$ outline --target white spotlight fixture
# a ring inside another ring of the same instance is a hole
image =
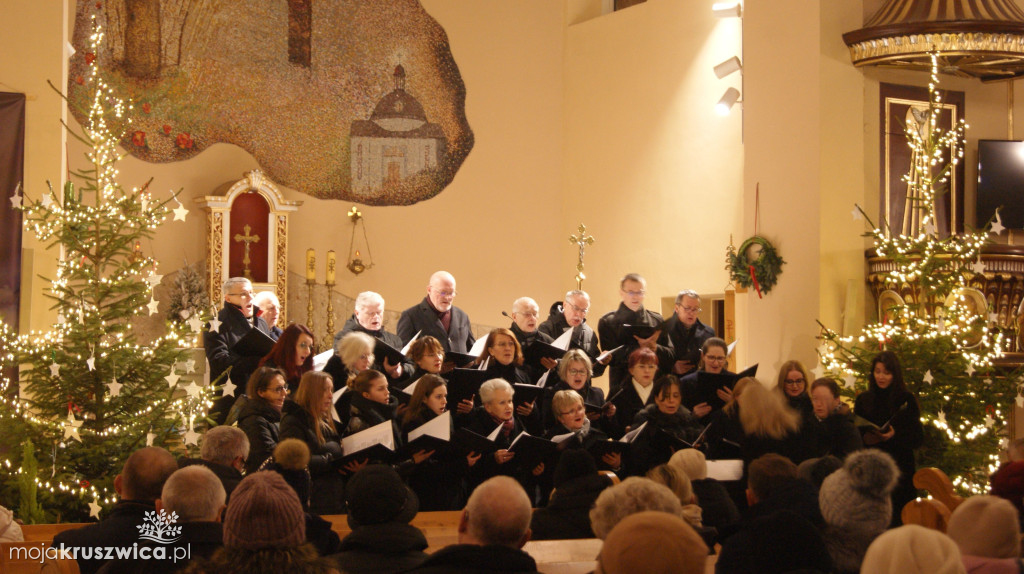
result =
[[[720,18],[741,17],[742,15],[742,3],[739,1],[729,1],[725,2],[717,2],[713,4],[712,9],[715,16]]]
[[[735,56],[714,66],[714,72],[718,79],[722,79],[729,75],[738,71],[742,70],[742,65],[738,57]]]
[[[740,95],[740,91],[733,87],[729,87],[725,92],[715,107],[716,112],[720,115],[724,116],[729,115],[731,109],[739,99]]]

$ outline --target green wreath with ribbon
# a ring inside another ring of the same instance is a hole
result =
[[[729,246],[727,262],[731,280],[744,287],[753,287],[760,297],[768,293],[777,282],[785,261],[780,257],[776,249],[767,239],[756,235],[745,240],[737,250]],[[751,259],[748,254],[750,248],[755,245],[761,246],[760,254]]]

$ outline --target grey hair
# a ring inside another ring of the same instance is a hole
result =
[[[589,301],[590,298],[588,293],[582,290],[576,289],[568,291],[565,295],[565,300],[576,297],[584,297]]]
[[[165,482],[161,494],[161,502],[168,513],[177,513],[180,522],[184,523],[216,520],[218,514],[225,503],[226,492],[219,478],[209,469],[201,465],[192,465],[175,471]]]
[[[695,291],[691,289],[685,289],[678,292],[674,303],[679,306],[682,302],[684,297],[688,297],[696,299],[699,303],[701,299],[699,294]]]
[[[369,304],[374,303],[380,303],[382,307],[385,305],[385,299],[379,294],[372,291],[365,291],[358,294],[354,303],[354,309],[358,311],[364,308]]]
[[[514,394],[514,389],[505,379],[495,378],[485,382],[480,386],[479,393],[482,403],[489,403],[493,397],[494,393],[499,390],[506,390]]]
[[[371,353],[370,360],[371,365],[374,361],[372,354],[375,347],[376,340],[368,334],[358,331],[353,331],[348,333],[340,339],[336,347],[336,353],[340,358],[344,366],[348,369],[358,360],[366,349]]]
[[[512,313],[518,313],[524,311],[527,305],[531,305],[539,310],[539,306],[535,300],[529,297],[520,297],[513,302],[512,307]]]
[[[597,537],[603,540],[618,522],[630,515],[644,511],[661,511],[683,518],[683,510],[679,498],[667,487],[646,478],[631,477],[624,480],[619,484],[605,489],[598,497],[589,513],[592,529]]]
[[[262,291],[255,294],[252,300],[252,304],[262,309],[266,303],[270,303],[275,307],[280,308],[280,300],[274,292],[270,291]]]
[[[521,485],[515,480],[506,476],[496,476],[482,483],[473,491],[465,507],[466,531],[483,545],[498,545],[519,549],[530,527],[532,512],[530,499]]]
[[[212,428],[204,434],[200,452],[201,459],[230,467],[236,458],[240,457],[244,460],[248,457],[250,446],[249,440],[244,431],[232,426],[223,425]]]
[[[248,278],[244,277],[233,277],[228,279],[223,283],[222,287],[222,291],[223,295],[227,295],[231,289],[233,285],[248,283],[251,287],[251,282]]]

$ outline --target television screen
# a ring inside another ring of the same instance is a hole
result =
[[[996,209],[1000,208],[1000,217],[1003,225],[1008,228],[1017,229],[1024,229],[1024,141],[989,140],[978,140],[978,178],[976,218],[978,228],[984,226],[994,214]]]

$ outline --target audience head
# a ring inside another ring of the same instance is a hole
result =
[[[1024,460],[1024,438],[1019,438],[1012,441],[1009,445],[1007,451],[1009,461],[1019,461]]]
[[[584,449],[565,449],[559,457],[552,479],[553,485],[556,489],[567,483],[576,479],[597,474],[597,470],[596,463],[592,455]]]
[[[962,555],[1000,559],[1019,557],[1021,548],[1020,535],[1020,527],[1017,510],[1009,501],[995,496],[985,495],[977,495],[969,498],[960,504],[953,512],[948,523],[947,534],[957,545]]]
[[[842,403],[840,396],[840,391],[838,383],[832,378],[824,377],[815,380],[811,385],[810,394],[814,413],[817,418],[823,420],[832,414]]]
[[[449,311],[452,307],[453,300],[457,294],[455,278],[449,273],[445,271],[437,271],[430,278],[427,288],[427,293],[428,299],[433,308],[443,313]]]
[[[570,327],[576,327],[585,321],[590,307],[590,297],[585,291],[579,290],[571,290],[566,293],[562,306],[562,312],[565,319]]]
[[[631,352],[628,358],[628,370],[633,380],[645,387],[652,385],[658,366],[658,360],[656,354],[646,347],[641,347]]]
[[[489,357],[492,361],[496,361],[502,365],[522,365],[524,358],[520,344],[511,330],[504,328],[496,328],[488,334],[483,351],[477,362],[481,363]]]
[[[676,414],[680,410],[682,398],[680,385],[679,381],[675,375],[667,374],[658,378],[655,382],[651,393],[655,400],[656,405],[659,411],[665,414],[672,415]]]
[[[643,277],[636,273],[629,273],[620,280],[620,296],[624,305],[631,310],[635,312],[642,308],[646,292],[646,281]]]
[[[411,344],[407,355],[420,369],[433,374],[437,374],[441,371],[445,354],[443,347],[437,339],[431,336],[425,336],[417,339]]]
[[[368,369],[360,373],[351,379],[350,386],[351,391],[358,393],[358,395],[369,400],[383,404],[388,404],[390,401],[390,394],[386,378],[381,372],[372,369]]]
[[[253,299],[254,297],[253,288],[250,280],[244,277],[232,277],[224,282],[222,288],[225,302],[238,307],[245,318],[251,318],[254,311]]]
[[[302,440],[294,438],[284,438],[275,446],[273,453],[273,463],[264,470],[271,470],[280,474],[287,484],[291,487],[298,497],[302,505],[304,511],[308,510],[311,488],[311,477],[308,467],[311,457],[311,453],[307,444]]]
[[[275,327],[279,318],[280,302],[276,294],[271,291],[262,291],[255,294],[252,300],[252,304],[259,308],[262,313],[260,316],[265,320],[269,327]]]
[[[224,518],[223,539],[225,547],[253,551],[275,548],[280,549],[301,546],[306,539],[305,516],[298,495],[277,472],[261,471],[246,476],[234,490]]]
[[[694,503],[694,494],[691,482],[688,476],[676,467],[669,464],[662,464],[652,468],[647,472],[646,477],[657,483],[668,487],[678,498],[683,506]]]
[[[584,426],[586,418],[586,413],[582,397],[575,390],[562,390],[557,392],[552,396],[551,403],[552,411],[558,421],[567,429],[573,431],[579,430]]]
[[[337,344],[336,353],[350,375],[354,376],[370,368],[375,359],[373,352],[376,340],[368,334],[358,331],[351,331],[342,337]]]
[[[319,444],[323,445],[325,441],[324,429],[336,430],[331,414],[331,408],[333,404],[333,380],[330,374],[320,371],[309,371],[304,374],[300,380],[299,385],[294,397],[294,401],[311,416],[314,423],[314,433]]]
[[[508,476],[497,476],[487,480],[476,487],[470,496],[463,512],[459,527],[459,544],[495,545],[519,549],[529,540],[532,511],[530,499],[519,483]]]
[[[960,551],[952,540],[942,532],[917,525],[906,525],[884,532],[871,543],[862,562],[861,572],[875,574],[966,574]]]
[[[160,498],[156,502],[156,510],[164,509],[169,513],[177,513],[179,522],[213,522],[218,521],[225,506],[226,492],[219,478],[209,469],[201,465],[192,465],[177,470],[165,481]]]
[[[822,516],[828,524],[842,528],[852,528],[872,530],[879,532],[886,529],[890,523],[893,511],[890,496],[899,479],[899,469],[890,455],[877,449],[865,449],[848,454],[842,467],[825,478],[819,490],[819,505]]]
[[[200,453],[201,458],[206,461],[236,468],[238,470],[244,469],[244,463],[248,456],[250,448],[250,444],[247,435],[237,427],[226,425],[211,428],[203,435]]]
[[[514,405],[513,401],[514,389],[509,383],[504,380],[499,378],[495,378],[487,381],[482,384],[479,390],[480,398],[484,409],[495,418],[499,420],[506,421],[512,419],[514,412]]]
[[[144,447],[132,453],[126,461],[120,474],[115,477],[114,486],[122,500],[132,500],[152,502],[160,498],[162,489],[168,477],[177,470],[177,463],[172,455],[165,449],[158,447]]]
[[[747,498],[751,506],[756,503],[767,499],[782,485],[798,478],[798,471],[796,466],[789,458],[773,453],[768,453],[752,461],[748,468],[748,479]]]
[[[617,485],[607,488],[599,495],[590,511],[591,526],[596,536],[602,539],[625,517],[646,510],[665,512],[681,518],[684,512],[678,497],[667,487],[646,478],[629,477]]]
[[[871,364],[871,368],[869,372],[869,389],[876,392],[880,389],[892,389],[896,391],[906,391],[901,364],[896,354],[891,351],[883,351],[874,357]]]
[[[727,369],[728,365],[728,345],[723,339],[716,337],[710,337],[702,344],[701,351],[701,357],[698,366],[701,370],[712,373],[720,373]]]
[[[806,369],[801,362],[795,360],[785,361],[780,369],[778,376],[776,390],[780,393],[787,397],[792,398],[803,396],[809,396],[808,387],[810,377]]]
[[[383,317],[385,305],[385,301],[381,295],[375,292],[370,291],[360,292],[356,299],[354,305],[354,313],[357,321],[361,327],[370,331],[379,331],[383,325]]]
[[[600,574],[632,574],[638,572],[653,574],[702,574],[705,570],[708,548],[698,533],[677,516],[658,511],[644,511],[626,517],[608,533],[598,558],[595,573]]]
[[[677,295],[675,301],[675,312],[678,319],[682,324],[688,328],[695,324],[701,310],[701,300],[699,295],[693,290],[686,289],[680,291]]]
[[[250,377],[246,386],[246,394],[250,400],[259,401],[267,404],[280,412],[287,394],[287,386],[285,374],[282,370],[270,367],[259,367]]]
[[[843,467],[843,461],[832,455],[827,455],[822,457],[809,459],[805,460],[798,465],[798,473],[801,478],[814,485],[815,489],[820,489],[825,478]]]
[[[436,415],[442,414],[447,409],[447,382],[438,375],[428,374],[419,378],[406,410],[403,416],[403,422],[407,423],[419,416],[424,407]]]
[[[668,464],[681,470],[691,481],[698,480],[702,480],[707,478],[707,466],[705,454],[697,449],[687,448],[675,452],[670,459]]]
[[[591,379],[593,370],[591,361],[585,352],[579,349],[570,349],[562,358],[557,368],[558,377],[575,390],[582,390]]]
[[[536,331],[539,325],[539,307],[536,301],[529,297],[522,297],[513,301],[512,310],[512,321],[525,333],[531,333]]]
[[[348,525],[354,529],[364,526],[388,523],[408,524],[416,515],[420,504],[415,493],[404,483],[399,475],[391,466],[383,464],[371,464],[356,472],[348,481],[345,488],[345,500],[348,510],[347,515]]]
[[[278,340],[267,356],[260,361],[260,367],[270,361],[286,373],[286,380],[292,380],[296,379],[303,373],[313,369],[313,349],[314,337],[312,332],[305,326],[293,323],[284,329]]]
[[[781,439],[799,429],[801,422],[800,414],[791,408],[785,398],[779,393],[773,392],[754,379],[743,387],[742,392],[735,399],[739,407],[739,416],[744,432],[748,435]]]

